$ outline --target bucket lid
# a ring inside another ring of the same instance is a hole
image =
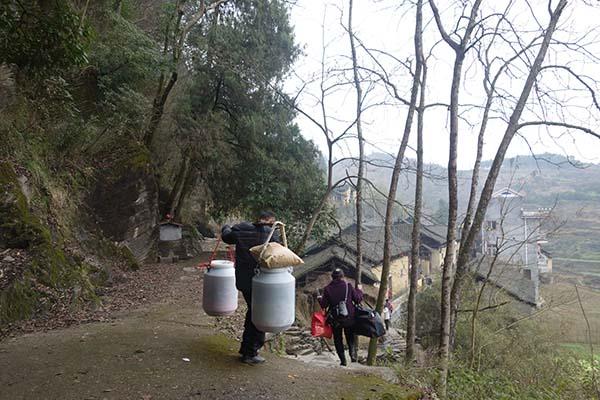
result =
[[[228,260],[213,260],[210,265],[211,268],[221,269],[230,268],[234,268],[234,263]]]

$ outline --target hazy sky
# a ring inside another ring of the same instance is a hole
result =
[[[303,86],[302,92],[298,98],[300,106],[317,120],[322,121],[321,107],[315,96],[319,95],[319,78],[324,39],[326,68],[331,71],[350,67],[349,40],[340,22],[347,23],[347,0],[301,0],[292,9],[292,22],[295,26],[296,40],[303,48],[305,55],[295,64],[292,76],[286,84],[287,92],[294,94]],[[402,60],[411,59],[413,52],[414,10],[410,7],[398,7],[398,0],[354,0],[354,31],[367,48],[382,50]],[[368,153],[381,151],[395,153],[399,145],[405,118],[406,107],[399,105],[390,97],[382,84],[372,84],[373,88],[366,97],[365,104],[372,106],[362,114]],[[600,162],[600,141],[580,132],[568,133],[563,128],[543,129],[531,128],[521,132],[526,139],[516,136],[507,156],[530,153],[529,146],[537,153],[554,152],[572,155],[583,161]],[[600,131],[600,111],[590,109],[591,98],[578,82],[568,76],[545,73],[541,81],[549,88],[568,86],[572,90],[558,92],[555,96],[563,106],[550,108],[546,118],[553,119],[560,114],[564,120]],[[600,54],[600,48],[594,42],[600,35],[594,32],[582,38],[585,32],[596,28],[600,15],[600,6],[591,7],[583,5],[581,1],[572,1],[561,20],[563,30],[558,37],[586,46],[591,52]],[[454,55],[445,43],[438,43],[429,61],[429,76],[426,94],[429,103],[448,102]],[[425,161],[446,165],[448,146],[447,112],[439,107],[427,112],[425,126]],[[335,132],[341,132],[354,117],[356,96],[352,86],[341,85],[327,98],[326,107],[330,129]],[[548,19],[547,1],[538,2],[535,9],[526,8],[524,0],[515,0],[510,15],[515,25],[527,31],[523,33],[523,40],[539,32],[538,23],[545,27]],[[459,168],[470,169],[475,157],[475,146],[480,115],[477,109],[465,110],[464,119],[460,121],[459,156]],[[462,103],[483,104],[482,69],[469,60],[466,64],[462,88]],[[567,63],[576,71],[600,78],[600,68],[593,56],[585,57],[558,50],[549,52],[546,63]],[[403,96],[409,98],[410,76],[390,57],[378,53],[377,58],[386,68]],[[496,117],[489,124],[483,158],[491,159],[506,125]],[[299,116],[297,120],[305,136],[315,141],[321,149],[326,149],[323,134],[305,117]],[[431,19],[431,12],[426,1],[424,12],[426,52],[439,40],[439,34]],[[449,0],[438,0],[447,30],[451,29],[456,20],[455,10]],[[517,96],[522,86],[522,79],[506,77],[500,80],[502,91]],[[348,139],[335,149],[337,157],[358,153],[356,139]],[[376,65],[365,52],[359,49],[359,64],[377,69]],[[510,48],[495,47],[497,56],[510,57]],[[492,6],[495,12],[505,8],[508,1],[494,1]],[[522,120],[535,120],[540,116],[524,115]],[[344,80],[330,78],[325,86]],[[410,151],[408,157],[414,157],[414,152]],[[411,144],[417,143],[413,136]]]

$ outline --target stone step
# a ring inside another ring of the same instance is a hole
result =
[[[302,331],[286,331],[285,334],[286,336],[293,337],[300,337],[304,336],[304,332]]]
[[[294,351],[295,352],[307,349],[313,349],[313,348],[312,344],[304,343],[297,343],[299,344],[295,344],[286,346],[286,349],[290,351]]]

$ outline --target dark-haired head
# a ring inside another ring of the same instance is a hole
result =
[[[275,221],[275,215],[273,212],[267,211],[262,211],[258,213],[257,218],[257,223],[263,225],[272,225]]]
[[[332,271],[332,279],[339,279],[344,278],[345,275],[342,269],[338,268],[337,268]]]

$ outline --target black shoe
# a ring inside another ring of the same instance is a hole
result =
[[[242,356],[241,361],[243,363],[245,363],[251,365],[260,364],[265,362],[266,360],[262,357],[258,355],[254,356]]]
[[[347,362],[344,360],[345,361],[341,361],[340,365],[343,366],[347,366]]]
[[[349,350],[350,358],[351,362],[356,363],[357,361],[358,356],[357,355],[357,349],[355,348],[350,348]]]

